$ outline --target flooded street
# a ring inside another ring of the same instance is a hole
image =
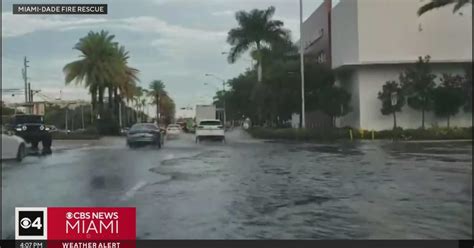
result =
[[[439,239],[472,239],[472,142],[415,142],[394,143],[387,141],[317,144],[258,141],[250,138],[240,130],[227,132],[227,144],[207,142],[195,145],[193,135],[182,133],[178,139],[166,141],[162,150],[151,147],[132,149],[126,147],[124,137],[108,138],[85,145],[62,149],[56,144],[57,151],[51,157],[28,157],[22,163],[8,162],[2,164],[2,238],[13,238],[14,207],[41,206],[131,206],[137,208],[137,239]]]

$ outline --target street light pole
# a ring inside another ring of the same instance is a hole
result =
[[[303,35],[303,4],[302,0],[300,0],[300,51],[300,57],[301,77],[301,98],[302,102],[301,111],[302,117],[301,128],[305,128],[305,92],[304,63],[304,56]]]
[[[226,105],[225,92],[226,94],[225,87],[225,80],[212,74],[207,74],[209,73],[205,74],[205,76],[210,76],[215,78],[221,81],[222,81],[223,91],[223,113],[224,111],[223,116],[224,128],[226,124]]]
[[[226,95],[225,86],[225,81],[222,82],[223,86],[223,106],[224,112],[223,116],[224,122],[224,129],[225,131],[226,123],[226,104],[225,93]]]

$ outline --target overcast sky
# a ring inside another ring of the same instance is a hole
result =
[[[163,80],[170,95],[174,98],[178,108],[199,103],[209,102],[216,91],[212,86],[204,86],[205,82],[221,85],[217,80],[204,76],[205,73],[213,73],[225,79],[232,78],[245,70],[251,63],[246,56],[235,64],[228,64],[222,52],[229,50],[226,38],[228,30],[237,25],[234,14],[238,10],[262,9],[274,5],[276,9],[275,19],[283,20],[286,28],[291,29],[293,41],[299,39],[299,0],[94,0],[39,0],[35,3],[107,3],[109,7],[109,14],[100,16],[54,15],[11,15],[12,3],[31,3],[36,1],[28,0],[2,0],[2,39],[3,43],[2,64],[2,88],[23,88],[21,70],[24,56],[28,56],[30,63],[29,74],[33,89],[41,89],[43,93],[54,98],[59,97],[61,90],[65,99],[91,99],[81,87],[65,86],[62,69],[65,64],[78,59],[79,53],[72,48],[77,41],[91,30],[97,31],[104,29],[116,35],[116,40],[130,51],[130,65],[140,70],[141,86],[148,87],[149,82],[155,79]],[[304,18],[306,18],[321,4],[322,0],[304,0]],[[24,99],[21,95],[13,99],[3,94],[3,99],[7,101],[15,100],[20,101]]]

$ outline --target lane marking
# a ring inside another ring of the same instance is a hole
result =
[[[123,197],[121,197],[122,202],[123,201],[127,200],[131,198],[135,195],[137,191],[146,185],[148,183],[145,181],[139,181],[138,183],[125,193]]]

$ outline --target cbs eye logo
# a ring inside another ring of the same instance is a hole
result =
[[[15,208],[15,239],[28,239],[32,240],[37,239],[46,239],[47,213],[46,208]]]

